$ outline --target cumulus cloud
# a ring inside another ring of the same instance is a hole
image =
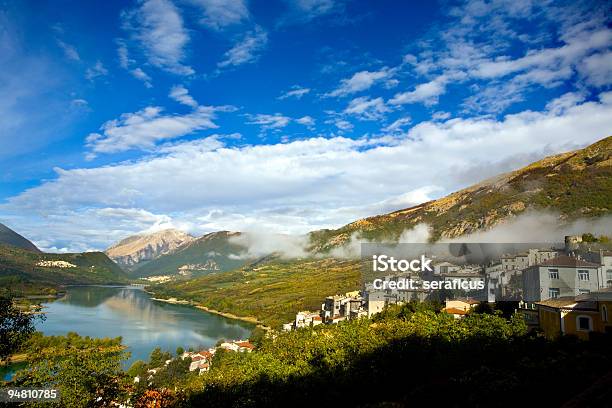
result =
[[[373,213],[371,205],[422,188],[415,201],[436,198],[483,179],[517,168],[543,156],[584,146],[609,134],[609,119],[612,114],[612,93],[603,93],[597,101],[569,102],[569,97],[550,104],[549,109],[540,112],[528,111],[506,116],[499,120],[489,117],[457,118],[419,123],[391,140],[365,137],[352,139],[342,137],[326,138],[319,137],[279,144],[228,147],[218,140],[200,139],[184,143],[177,142],[165,150],[139,160],[100,167],[68,170],[56,169],[56,177],[9,199],[0,206],[0,213],[17,220],[36,214],[45,214],[48,220],[82,216],[87,211],[98,208],[132,208],[172,217],[173,222],[192,222],[194,231],[241,230],[260,227],[270,232],[299,234],[315,229],[335,227]],[[161,120],[167,138],[188,131],[180,127],[207,126],[210,117],[199,107],[186,125],[172,115],[164,115],[154,108],[127,115],[106,125],[110,133],[103,132],[102,139],[115,140],[101,144],[101,148],[122,144],[130,147],[132,139],[125,137],[126,129],[132,129],[136,135],[149,135],[149,124]],[[99,224],[82,233],[75,229],[70,232],[71,236],[83,235],[82,242],[87,242],[85,235],[96,232],[102,236],[117,225],[113,223]],[[33,240],[63,235],[58,222],[32,233]],[[198,115],[203,115],[203,124],[198,124]],[[437,166],[426,165],[434,160]]]
[[[297,119],[295,121],[300,124],[306,126],[310,128],[314,127],[315,123],[315,119],[310,116],[307,115]]]
[[[557,89],[579,74],[575,84],[579,88],[586,86],[601,88],[609,85],[608,56],[612,42],[612,31],[609,27],[609,10],[603,3],[591,2],[556,4],[548,2],[520,2],[513,4],[503,1],[483,2],[479,0],[466,0],[458,3],[448,10],[449,22],[420,40],[415,47],[421,50],[404,56],[402,68],[409,68],[418,80],[423,77],[428,80],[417,85],[411,90],[398,93],[390,100],[391,104],[423,103],[431,106],[456,83],[470,86],[463,106],[469,111],[492,113],[502,112],[512,105],[522,101],[539,88]],[[527,23],[529,30],[523,28]]]
[[[185,49],[190,39],[189,32],[184,26],[182,17],[177,7],[170,0],[147,0],[140,3],[136,9],[125,11],[122,15],[123,26],[141,46],[149,62],[154,66],[169,72],[180,75],[191,75],[195,71],[189,66],[184,64],[185,54]]]
[[[281,129],[285,127],[291,122],[291,118],[279,113],[274,114],[266,114],[246,115],[249,119],[248,124],[260,125],[263,130],[277,130]]]
[[[379,120],[384,118],[386,112],[390,112],[390,110],[385,104],[381,97],[371,99],[368,97],[359,97],[350,101],[349,105],[345,108],[344,113],[348,115],[352,115],[361,120]]]
[[[612,51],[609,51],[605,53],[591,55],[583,60],[578,66],[578,70],[588,84],[598,87],[602,87],[612,83]]]
[[[197,108],[198,104],[193,97],[189,95],[189,91],[182,85],[176,85],[171,88],[169,95],[171,98],[182,104],[189,106],[193,108]]]
[[[218,63],[218,68],[224,68],[241,65],[254,62],[258,60],[262,51],[267,44],[268,38],[267,32],[259,26],[256,26],[254,30],[245,34],[243,38],[224,54],[224,59]]]
[[[280,95],[277,99],[282,100],[286,99],[291,98],[301,99],[302,97],[310,92],[310,89],[308,88],[301,87],[297,85],[293,85],[291,89]]]
[[[344,9],[344,0],[285,0],[290,9],[288,15],[281,19],[281,23],[285,24],[294,23],[306,23],[323,16],[341,13]]]
[[[465,77],[465,75],[461,73],[456,73],[452,74],[443,74],[428,82],[420,84],[415,86],[414,90],[406,92],[398,93],[388,102],[391,104],[396,105],[400,105],[419,102],[429,106],[434,105],[438,103],[439,96],[446,92],[446,85],[452,80],[459,80]]]
[[[135,78],[141,81],[142,81],[146,88],[151,88],[152,86],[152,78],[139,67],[136,68],[130,71],[131,75]]]
[[[354,126],[352,123],[344,119],[337,118],[325,122],[327,123],[331,123],[335,125],[340,131],[349,131],[353,130]]]
[[[129,51],[126,43],[123,39],[119,39],[116,41],[117,45],[117,52],[118,60],[120,67],[126,70],[135,78],[142,82],[146,88],[152,88],[152,79],[141,67],[130,68],[135,65],[136,61],[130,57]]]
[[[382,131],[386,132],[393,133],[401,132],[403,127],[404,127],[412,122],[412,118],[408,116],[406,116],[396,120],[392,123],[382,129]]]
[[[157,142],[187,135],[199,130],[210,129],[219,127],[213,122],[217,110],[225,110],[225,107],[198,106],[193,112],[185,115],[164,114],[161,107],[150,106],[134,113],[123,113],[120,118],[105,122],[100,128],[101,132],[89,134],[86,139],[87,145],[93,153],[114,153],[134,149],[151,149]]]
[[[331,97],[344,96],[366,90],[372,87],[376,82],[389,81],[395,73],[395,70],[385,67],[377,71],[361,71],[356,73],[347,79],[343,79],[338,87],[334,90],[326,95]]]
[[[250,14],[245,0],[191,0],[191,2],[202,10],[203,16],[200,20],[202,24],[212,29],[219,30],[231,25],[237,24],[249,19]]]

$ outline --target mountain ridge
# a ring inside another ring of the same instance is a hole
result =
[[[160,231],[133,235],[119,241],[104,251],[110,258],[122,267],[129,271],[137,269],[147,262],[151,261],[164,255],[172,253],[183,245],[196,239],[196,238],[182,231],[174,229],[165,229]]]
[[[236,237],[243,234],[239,232],[223,231],[216,231],[202,236],[185,243],[171,252],[148,262],[134,271],[134,275],[142,277],[157,275],[172,275],[179,274],[187,276],[206,274],[213,272],[219,272],[228,271],[242,266],[250,260],[245,258],[246,247],[231,241],[231,237]]]
[[[0,243],[9,245],[31,251],[41,253],[42,251],[34,244],[26,238],[0,222]]]

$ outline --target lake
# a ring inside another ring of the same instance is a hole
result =
[[[148,360],[149,353],[157,346],[174,354],[177,347],[190,348],[213,348],[219,339],[247,339],[255,325],[249,323],[230,319],[205,312],[189,306],[170,304],[152,300],[150,295],[141,289],[133,287],[80,286],[68,288],[65,296],[52,302],[43,303],[46,320],[37,324],[37,329],[47,335],[64,335],[72,330],[82,336],[99,337],[122,337],[122,343],[128,347],[132,357],[123,365],[127,368],[135,360]]]

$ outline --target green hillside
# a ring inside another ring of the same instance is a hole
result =
[[[602,216],[612,211],[612,137],[608,137],[583,149],[549,157],[518,170],[485,181],[437,200],[388,214],[375,216],[359,220],[335,230],[322,230],[311,233],[312,250],[324,252],[348,242],[354,233],[368,240],[397,240],[403,231],[421,223],[427,223],[432,229],[432,240],[455,237],[492,227],[501,221],[532,209],[553,211],[561,216],[560,222],[585,217]]]
[[[245,248],[229,241],[231,237],[239,234],[226,231],[221,231],[208,234],[185,244],[169,254],[163,255],[136,268],[132,273],[135,276],[143,277],[155,275],[170,275],[177,274],[179,268],[184,267],[189,272],[189,276],[197,276],[220,271],[229,271],[243,266],[248,260],[241,259],[241,254],[245,252]]]
[[[17,233],[0,222],[0,244],[5,244],[35,252],[41,252],[33,243],[21,235]]]
[[[269,326],[277,327],[293,319],[298,310],[319,310],[324,298],[331,294],[339,294],[358,289],[360,285],[360,270],[358,261],[343,261],[331,259],[282,261],[277,259],[261,263],[252,264],[230,272],[212,274],[194,279],[153,286],[151,289],[159,296],[174,297],[191,300],[213,309],[245,317],[253,317]]]
[[[129,280],[120,267],[107,257],[104,253],[94,252],[63,254],[53,254],[37,253],[7,245],[0,244],[0,287],[15,290],[48,287],[57,287],[62,285],[79,284],[104,284],[125,283]]]

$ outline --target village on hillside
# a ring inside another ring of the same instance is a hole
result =
[[[200,375],[210,370],[213,359],[218,350],[222,350],[226,352],[252,352],[256,346],[247,340],[225,340],[220,342],[216,347],[194,351],[193,350],[185,351],[176,357],[176,359],[184,360],[189,359],[190,363],[188,368],[189,372],[196,372]],[[146,377],[146,381],[150,382],[162,367],[155,367],[147,370],[145,376],[134,376],[133,383],[139,383],[145,379],[140,377]],[[175,358],[171,358],[164,361],[164,366],[168,366]]]
[[[571,334],[587,339],[591,332],[612,332],[612,323],[608,311],[612,306],[612,250],[606,245],[591,245],[583,241],[582,236],[566,236],[563,245],[534,246],[518,253],[507,253],[481,264],[475,263],[460,264],[442,260],[433,263],[433,272],[427,273],[403,272],[385,275],[382,279],[387,283],[409,278],[417,282],[430,281],[439,281],[442,288],[446,287],[478,287],[482,290],[427,290],[420,285],[407,289],[391,288],[375,289],[372,281],[364,281],[362,290],[327,296],[318,311],[299,311],[294,320],[283,325],[283,330],[287,331],[324,324],[334,324],[347,320],[369,317],[382,311],[386,306],[404,304],[411,301],[444,301],[443,311],[461,319],[480,304],[511,303],[515,311],[522,314],[528,327],[533,330],[541,330],[548,338],[555,338],[562,334]]]

